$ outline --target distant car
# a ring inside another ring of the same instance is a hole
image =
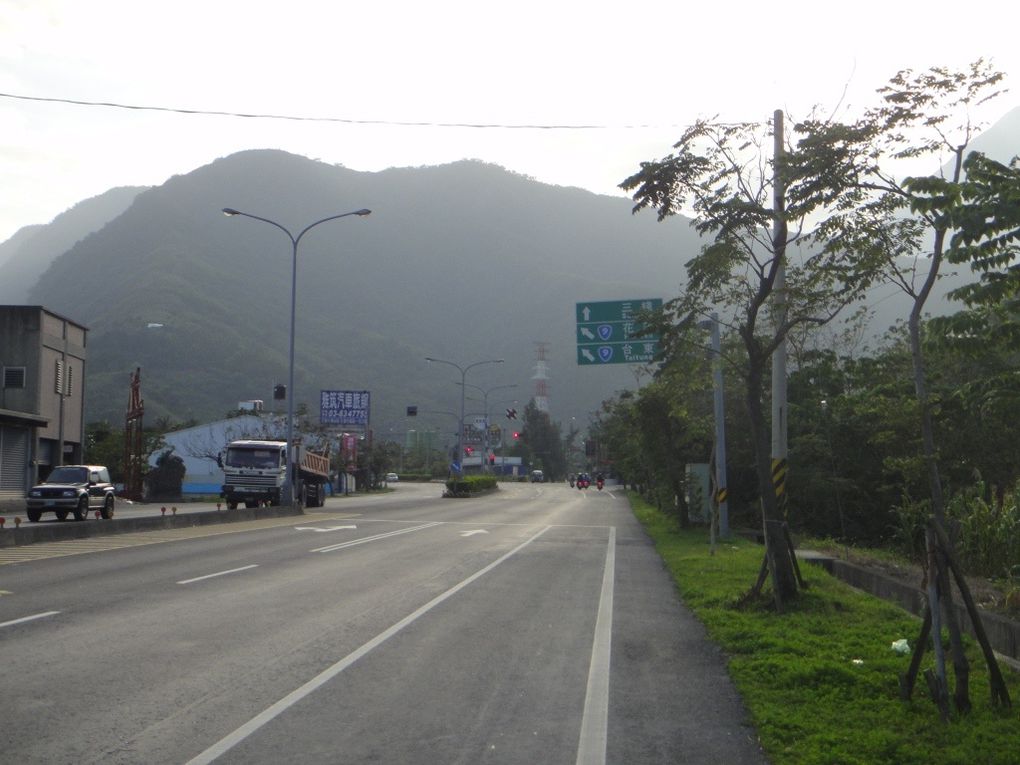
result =
[[[544,482],[545,480],[544,472],[541,470],[532,470],[530,476],[531,482]]]
[[[386,483],[393,482],[399,482],[399,474],[392,472],[386,474],[385,479]]]
[[[83,521],[91,509],[99,510],[102,518],[108,519],[113,517],[115,488],[111,482],[108,470],[105,466],[87,465],[65,465],[54,468],[44,481],[29,490],[26,500],[26,514],[30,522],[38,522],[44,512],[53,512],[58,520],[65,520],[69,513],[73,513],[75,520]]]

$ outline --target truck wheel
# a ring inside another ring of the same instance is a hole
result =
[[[68,511],[64,510],[55,511],[56,518],[60,521],[65,521],[68,515]]]
[[[110,519],[113,517],[114,509],[114,497],[110,495],[106,497],[101,513],[101,517],[104,519]]]
[[[28,509],[26,512],[29,521],[35,523],[40,521],[41,517],[41,511],[37,509]]]
[[[227,506],[228,510],[236,510],[238,506],[238,505],[237,501],[227,501]]]
[[[74,517],[76,521],[82,521],[87,517],[89,506],[88,497],[85,496],[80,499],[78,504],[74,510]]]

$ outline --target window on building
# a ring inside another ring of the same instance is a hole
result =
[[[26,372],[25,367],[4,367],[3,372],[3,387],[9,389],[24,389],[26,384]]]

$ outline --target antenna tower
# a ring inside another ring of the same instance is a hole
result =
[[[549,409],[548,387],[547,383],[548,377],[548,368],[546,362],[546,353],[549,346],[549,342],[535,342],[536,350],[536,358],[535,373],[532,379],[536,380],[534,398],[537,410],[548,413]]]

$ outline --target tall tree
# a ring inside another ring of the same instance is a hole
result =
[[[679,332],[689,332],[714,309],[719,311],[724,325],[741,337],[743,356],[731,365],[742,376],[753,444],[769,566],[777,607],[796,595],[796,583],[786,541],[768,528],[782,519],[772,480],[771,443],[764,403],[771,357],[795,328],[808,324],[821,326],[835,317],[841,309],[861,296],[874,277],[876,268],[867,251],[852,247],[823,246],[810,253],[795,246],[823,237],[824,229],[810,230],[808,216],[823,217],[828,210],[827,200],[799,188],[814,182],[808,173],[786,179],[786,161],[763,152],[761,146],[776,143],[769,124],[720,125],[701,120],[684,132],[671,154],[657,161],[641,163],[641,170],[620,185],[635,194],[635,212],[652,207],[660,220],[685,211],[693,214],[692,226],[712,240],[687,264],[688,280],[680,296],[665,305]],[[785,276],[782,310],[770,310],[780,276]],[[780,189],[792,185],[787,195]]]
[[[923,310],[936,282],[961,211],[964,156],[978,128],[972,121],[972,108],[997,95],[1002,75],[980,59],[963,72],[936,67],[920,74],[904,69],[879,91],[882,102],[854,124],[810,121],[798,127],[805,135],[791,165],[791,176],[810,182],[799,185],[797,202],[806,206],[835,202],[837,211],[824,224],[830,242],[861,250],[872,248],[885,260],[887,278],[897,284],[912,300],[908,326],[915,393],[919,405],[921,440],[927,470],[933,519],[928,535],[928,554],[933,569],[929,577],[932,628],[939,635],[939,598],[944,599],[957,679],[956,706],[962,712],[970,708],[967,684],[969,672],[948,582],[947,565],[953,555],[943,542],[945,500],[937,455],[932,410],[922,339]],[[900,160],[931,161],[933,174],[898,177],[896,168]],[[939,640],[932,641],[938,667],[939,701],[945,715],[945,669]],[[948,157],[948,176],[941,170]]]

